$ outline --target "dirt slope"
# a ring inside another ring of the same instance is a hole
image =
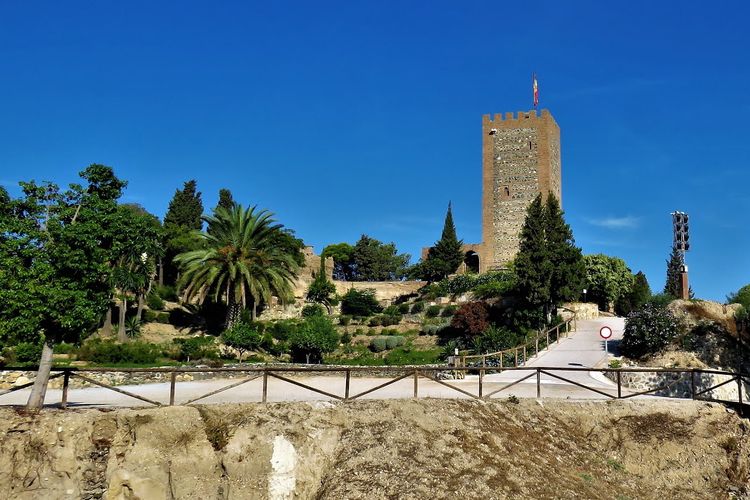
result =
[[[90,410],[46,411],[35,417],[0,409],[0,497],[17,499],[56,498],[156,499],[187,498],[279,499],[296,498],[336,499],[549,498],[749,498],[750,425],[720,405],[695,402],[650,401],[597,403],[527,400],[482,402],[451,400],[356,401],[344,404],[251,404],[108,411]]]

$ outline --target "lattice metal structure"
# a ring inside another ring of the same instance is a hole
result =
[[[689,251],[690,247],[689,234],[689,217],[687,213],[678,211],[676,211],[672,213],[671,212],[673,224],[673,233],[674,237],[673,242],[673,247],[684,255],[685,252]]]

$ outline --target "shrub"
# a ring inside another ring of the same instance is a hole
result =
[[[153,322],[165,324],[169,324],[170,313],[162,311],[144,310],[143,313],[143,322]]]
[[[341,337],[340,341],[341,343],[346,345],[351,343],[352,339],[352,337],[350,333],[349,332],[345,332]]]
[[[130,338],[135,338],[139,336],[141,332],[142,323],[135,317],[131,317],[126,320],[126,324],[125,328],[127,336]]]
[[[369,326],[373,327],[382,325],[383,317],[379,316],[375,316],[371,318],[370,317],[369,323],[368,321]]]
[[[15,361],[25,364],[28,363],[37,363],[40,361],[42,350],[42,345],[37,343],[21,342],[16,345],[13,350]]]
[[[69,354],[73,353],[76,349],[75,345],[70,343],[60,342],[62,343],[55,344],[53,349],[54,353],[59,354]]]
[[[441,306],[437,305],[431,305],[426,309],[425,314],[428,317],[433,318],[431,317],[436,317],[440,314],[441,308]]]
[[[381,317],[381,322],[382,326],[389,326],[396,325],[400,323],[402,319],[402,316],[397,314],[398,315],[385,315]]]
[[[394,305],[389,305],[382,311],[384,315],[393,316],[391,315],[396,315],[399,313],[398,308],[398,306]]]
[[[486,330],[490,325],[489,320],[489,307],[483,302],[469,302],[461,306],[455,313],[451,321],[451,327],[459,331],[468,336],[475,336],[480,334]]]
[[[449,305],[444,308],[441,313],[441,317],[447,318],[453,316],[457,310],[457,306],[453,305]]]
[[[323,361],[323,354],[334,351],[339,343],[339,336],[333,324],[329,318],[324,316],[313,316],[306,319],[296,330],[290,337],[289,341],[290,349],[293,361],[304,361],[308,363],[312,362],[319,363]]]
[[[324,308],[320,304],[314,303],[316,304],[307,304],[302,308],[301,315],[303,318],[307,318],[315,316],[325,316],[326,313]]]
[[[125,343],[117,343],[113,340],[94,339],[85,343],[79,348],[77,356],[79,359],[89,361],[98,364],[153,364],[159,357],[161,353],[160,347],[154,344],[136,341]]]
[[[357,328],[354,333],[357,335],[362,336],[360,335],[364,335],[367,333],[361,328]]]
[[[291,335],[296,331],[297,327],[297,323],[292,320],[280,320],[273,323],[270,327],[270,332],[273,338],[280,341],[284,341],[288,340]]]
[[[167,301],[176,302],[178,301],[178,298],[175,287],[170,285],[161,285],[155,287],[155,291],[159,296],[162,299]]]
[[[179,350],[178,355],[178,360],[182,361],[186,361],[202,359],[215,359],[219,357],[218,352],[214,345],[214,338],[210,336],[198,336],[196,337],[182,338],[174,339],[174,343],[178,346]]]
[[[424,302],[420,301],[418,301],[413,304],[411,308],[411,312],[412,314],[416,314],[421,313],[424,309]]]
[[[164,302],[160,296],[156,292],[152,292],[148,294],[146,301],[148,308],[154,311],[163,310],[165,306]]]
[[[243,354],[249,351],[257,350],[260,346],[264,339],[258,329],[251,324],[243,322],[238,322],[222,334],[222,340],[226,345],[235,349],[239,352],[239,361],[242,362]],[[269,339],[264,340],[273,344],[272,339],[269,334]]]
[[[370,341],[369,348],[374,352],[384,352],[387,348],[387,344],[386,337],[375,337]]]
[[[386,336],[386,345],[387,349],[393,349],[400,346],[404,345],[406,339],[402,336],[398,336],[394,335],[395,336]]]
[[[352,288],[343,295],[341,302],[341,310],[343,314],[358,316],[371,316],[372,314],[380,312],[383,309],[375,298],[374,291],[370,290],[357,290]]]
[[[410,309],[409,304],[405,303],[402,303],[398,305],[398,313],[402,315],[407,314],[408,314]]]
[[[493,282],[484,283],[477,286],[472,290],[473,296],[478,299],[488,299],[498,297],[504,295],[511,289],[512,285],[506,282],[491,281]]]
[[[621,347],[622,353],[631,358],[641,358],[664,347],[681,333],[682,326],[677,318],[667,309],[648,304],[643,309],[632,313],[627,317]]]
[[[435,324],[427,324],[422,326],[421,334],[430,335],[438,335],[445,325]]]
[[[348,315],[341,315],[339,318],[339,324],[343,326],[347,326],[351,323],[352,317]]]
[[[495,352],[512,348],[517,346],[523,342],[523,336],[519,335],[505,327],[499,327],[491,326],[475,338],[473,344],[476,351],[482,353]]]

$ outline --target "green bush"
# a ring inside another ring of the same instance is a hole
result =
[[[264,340],[256,325],[251,324],[240,321],[222,333],[222,340],[226,345],[235,349],[239,352],[239,361],[242,362],[244,353],[258,349]],[[266,343],[270,342],[272,344],[272,338],[269,333],[268,339],[264,339]]]
[[[13,349],[14,358],[16,362],[24,364],[29,363],[37,364],[40,360],[42,351],[42,345],[37,343],[21,342],[16,345]]]
[[[441,310],[441,306],[437,305],[430,305],[432,306],[427,307],[425,314],[428,317],[433,318],[431,317],[436,317],[440,314]]]
[[[329,318],[324,316],[314,316],[306,319],[292,335],[289,340],[290,351],[293,360],[298,362],[303,361],[306,363],[319,363],[323,361],[323,354],[334,351],[339,344],[339,336],[333,324]]]
[[[384,359],[386,365],[410,365],[433,364],[437,364],[444,360],[441,349],[419,350],[407,347],[399,347],[389,352]]]
[[[130,364],[153,364],[159,357],[161,353],[161,349],[157,345],[149,343],[135,341],[126,343],[117,343],[113,340],[93,339],[83,344],[78,350],[77,357],[82,360],[89,361],[93,363],[105,365]]]
[[[457,306],[453,305],[449,305],[444,308],[441,313],[441,317],[447,318],[453,316],[457,310]]]
[[[380,312],[383,309],[375,298],[374,291],[370,290],[357,290],[352,288],[343,295],[341,302],[341,310],[343,314],[358,316],[371,316],[372,314]]]
[[[314,303],[316,304],[307,304],[302,308],[301,315],[303,318],[307,318],[315,316],[325,316],[326,312],[324,308],[320,304]]]
[[[383,309],[382,313],[385,315],[390,316],[399,314],[398,307],[399,306],[394,305],[390,305]]]
[[[406,303],[402,303],[398,305],[398,313],[402,315],[407,314],[409,313],[410,309],[410,305]]]
[[[381,322],[382,326],[389,326],[396,325],[400,323],[402,319],[402,316],[397,314],[398,315],[383,315],[381,318]]]
[[[164,309],[165,305],[163,300],[156,292],[152,292],[148,294],[146,301],[148,308],[154,311],[159,311]]]
[[[652,304],[648,304],[639,311],[633,312],[627,317],[623,336],[620,347],[623,354],[634,359],[640,358],[657,351],[666,346],[682,332],[683,328],[680,322],[669,310]]]
[[[386,339],[386,345],[387,349],[393,349],[400,346],[404,345],[406,339],[402,336],[387,336]]]
[[[173,339],[179,349],[178,356],[179,361],[193,361],[201,359],[216,359],[219,357],[218,352],[214,344],[214,337],[208,336],[196,336],[198,337],[181,338]]]
[[[513,348],[523,343],[524,339],[523,335],[518,334],[505,327],[490,326],[482,333],[473,339],[473,347],[479,353],[484,353],[495,352]]]
[[[350,344],[352,340],[352,335],[347,332],[345,332],[341,337],[340,342],[345,345],[346,345]]]
[[[411,312],[412,314],[416,314],[421,313],[424,309],[424,302],[420,301],[418,301],[413,304],[411,308]]]
[[[368,321],[369,326],[373,327],[382,325],[383,317],[379,316],[375,316],[371,318],[370,317],[369,323]]]
[[[339,318],[339,324],[342,326],[347,326],[351,323],[352,317],[348,315],[341,315]]]
[[[291,335],[295,332],[298,327],[297,321],[292,320],[280,320],[271,324],[270,329],[271,334],[273,338],[280,341],[284,341],[288,340]]]
[[[424,325],[423,324],[420,334],[429,335],[438,335],[440,332],[447,325],[437,324],[428,324]]]
[[[76,347],[74,344],[62,342],[54,345],[53,352],[57,354],[70,354],[76,351]]]
[[[125,328],[127,336],[130,338],[135,338],[139,336],[141,332],[142,324],[136,317],[131,317],[126,320],[126,324]]]
[[[176,302],[178,301],[178,298],[175,287],[170,285],[160,285],[162,286],[156,285],[155,290],[156,294],[158,294],[160,298],[167,301]]]
[[[384,352],[387,348],[387,342],[386,337],[374,337],[370,342],[369,348],[374,352]]]
[[[143,322],[153,322],[165,324],[169,323],[170,316],[169,312],[148,310],[143,310]]]

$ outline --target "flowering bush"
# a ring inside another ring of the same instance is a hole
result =
[[[683,327],[679,320],[668,310],[648,303],[643,309],[633,312],[627,317],[625,329],[621,345],[621,350],[623,354],[631,358],[640,358],[655,352],[664,347],[682,333]]]

